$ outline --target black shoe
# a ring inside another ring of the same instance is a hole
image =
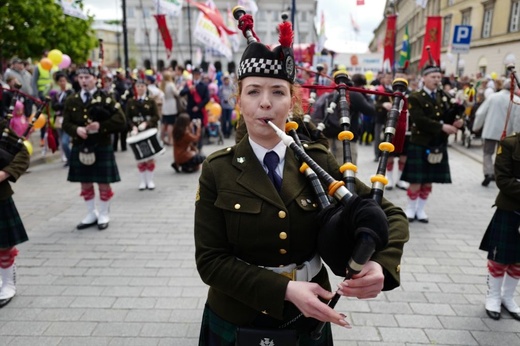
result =
[[[492,311],[486,309],[486,312],[489,317],[494,320],[499,320],[501,316],[500,312],[496,312]]]
[[[428,218],[424,218],[426,219],[417,219],[419,222],[424,223],[428,223],[429,222]]]
[[[178,165],[174,162],[174,163],[171,164],[171,167],[177,172],[175,173],[180,173],[180,170]]]
[[[482,181],[481,185],[485,187],[487,187],[489,184],[493,179],[492,175],[485,175],[485,179]]]
[[[84,223],[79,223],[76,227],[77,230],[82,230],[93,226],[97,224],[97,220],[91,223],[86,224]]]
[[[109,224],[108,222],[106,223],[98,224],[98,228],[101,232],[101,230],[106,230],[104,229],[108,228]]]
[[[513,319],[520,321],[520,314],[518,313],[513,312],[509,311],[502,303],[502,307],[513,317]]]
[[[9,298],[0,300],[0,308],[2,308],[8,304],[12,299],[14,297]]]

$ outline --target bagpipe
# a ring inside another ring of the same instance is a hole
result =
[[[20,91],[21,85],[18,84],[14,86],[12,98],[6,115],[4,120],[5,122],[5,126],[0,137],[0,170],[9,165],[19,151],[23,149],[24,146],[28,147],[31,145],[27,143],[27,137],[44,110],[50,101],[50,97],[47,97],[42,101],[32,98],[38,105],[37,111],[36,112],[28,123],[28,125],[23,134],[19,137],[10,127],[10,123],[13,116],[15,106],[19,96],[30,97]]]
[[[348,78],[346,72],[335,73],[336,86],[322,86],[314,84],[308,87],[315,89],[322,88],[337,89],[339,97],[338,103],[344,130],[338,136],[343,142],[346,162],[341,168],[344,179],[339,182],[315,162],[305,151],[296,133],[298,126],[294,121],[288,121],[285,129],[289,135],[269,121],[267,122],[285,145],[291,149],[302,163],[299,171],[308,178],[317,198],[321,210],[318,216],[321,225],[318,235],[318,253],[335,275],[342,276],[347,280],[359,273],[375,252],[384,249],[388,242],[388,222],[385,214],[380,206],[384,187],[389,182],[384,176],[389,153],[394,150],[394,145],[390,143],[396,131],[395,127],[401,112],[406,112],[406,100],[403,93],[407,87],[407,80],[397,78],[394,82],[394,93],[381,93],[394,97],[392,109],[389,114],[385,131],[385,142],[381,143],[380,148],[383,152],[377,173],[372,179],[372,187],[371,198],[362,198],[356,194],[354,175],[357,169],[351,160],[350,142],[354,136],[349,130],[350,123],[347,90],[377,93],[363,89],[348,87],[346,82]],[[232,10],[234,18],[239,22],[238,27],[250,43],[259,41],[253,29],[253,20],[242,7],[237,6]],[[320,336],[325,323],[319,322],[311,336],[316,339]],[[327,304],[333,309],[340,297],[337,292],[331,301]],[[337,203],[332,203],[331,198],[335,199]],[[302,316],[300,313],[293,321]],[[304,126],[306,121],[304,116]]]
[[[501,140],[502,140],[506,137],[507,133],[508,124],[509,122],[513,104],[519,104],[514,101],[515,91],[515,86],[516,84],[516,88],[520,88],[520,78],[519,80],[517,73],[516,75],[515,65],[510,63],[507,67],[507,69],[510,73],[511,82],[510,85],[510,101],[508,107],[506,118],[503,131],[501,135]]]

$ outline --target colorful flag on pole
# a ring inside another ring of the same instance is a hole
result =
[[[225,25],[222,17],[220,13],[213,3],[213,6],[209,6],[201,3],[195,2],[192,0],[187,0],[192,4],[198,8],[213,24],[217,29],[220,36],[224,33],[231,35],[236,34],[236,32],[230,29]]]
[[[429,55],[426,49],[428,45],[433,58],[438,66],[440,66],[441,47],[442,37],[442,29],[441,31],[443,17],[439,16],[428,16],[426,25],[421,58],[418,68],[421,69],[429,60]]]
[[[153,16],[156,19],[159,31],[163,40],[166,51],[167,56],[168,60],[172,52],[173,46],[173,42],[167,26],[166,19],[166,15],[164,14],[158,14]]]
[[[388,15],[386,19],[387,21],[387,25],[384,43],[384,47],[383,64],[385,72],[390,72],[393,70],[395,61],[395,45],[396,27],[396,23],[397,15]]]
[[[198,16],[193,34],[193,37],[199,41],[204,45],[205,52],[216,52],[220,55],[225,56],[228,60],[232,59],[231,43],[229,42],[228,35],[220,33],[215,24],[201,11]],[[214,4],[211,0],[204,5],[210,9],[214,8]]]
[[[357,0],[356,3],[359,7],[360,6],[364,5],[364,0]]]
[[[156,12],[160,14],[165,14],[174,16],[178,16],[182,12],[183,0],[154,0]]]
[[[405,28],[405,32],[403,36],[402,47],[401,46],[399,65],[401,66],[405,66],[405,63],[410,60],[411,53],[410,48],[408,28],[406,24]]]

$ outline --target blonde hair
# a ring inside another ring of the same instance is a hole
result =
[[[164,93],[166,88],[167,83],[172,82],[173,84],[173,77],[172,72],[171,72],[167,70],[165,71],[164,71],[162,75],[163,77],[160,84],[160,88]]]

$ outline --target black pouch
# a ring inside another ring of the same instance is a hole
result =
[[[251,346],[255,345],[268,346],[299,346],[298,334],[296,330],[288,329],[266,329],[246,328],[240,327],[237,329],[236,346]]]

